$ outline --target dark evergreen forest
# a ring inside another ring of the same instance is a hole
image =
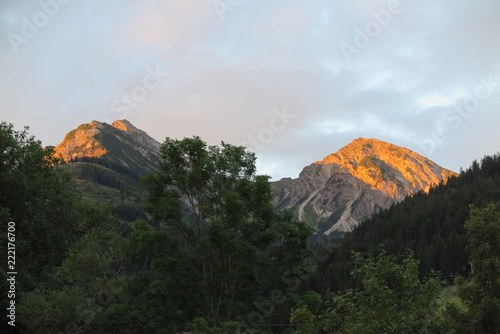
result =
[[[407,249],[413,250],[416,258],[420,260],[419,269],[422,276],[428,275],[431,270],[440,271],[448,284],[453,283],[455,277],[460,276],[468,277],[470,270],[470,254],[466,251],[467,237],[464,225],[469,218],[469,205],[483,207],[489,203],[500,201],[500,154],[492,156],[486,156],[480,162],[474,161],[471,166],[457,176],[449,179],[448,183],[430,189],[429,193],[420,192],[387,209],[376,214],[358,226],[352,233],[346,234],[342,240],[330,240],[317,247],[318,258],[325,258],[325,251],[329,251],[328,257],[318,265],[315,290],[320,291],[333,291],[352,287],[355,282],[350,273],[353,268],[352,251],[376,253],[381,246],[390,253],[401,257]]]
[[[15,263],[4,261],[0,268],[3,317],[0,327],[1,333],[197,333],[220,334],[253,333],[443,333],[500,333],[500,155],[484,157],[459,175],[425,193],[421,192],[375,215],[348,234],[311,247],[312,229],[288,212],[276,212],[271,203],[272,195],[268,177],[256,175],[255,156],[241,147],[223,143],[219,146],[209,146],[198,137],[176,140],[167,138],[161,148],[161,158],[157,170],[141,179],[141,190],[146,196],[114,206],[84,199],[72,186],[73,176],[58,166],[52,147],[45,148],[25,131],[15,131],[12,124],[0,123],[0,238],[2,255],[15,248]],[[133,179],[140,177],[124,167],[106,160],[82,159],[84,165],[78,177],[111,188],[127,191],[120,174]]]

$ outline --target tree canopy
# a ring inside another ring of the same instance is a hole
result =
[[[156,171],[143,179],[146,198],[141,211],[125,201],[115,212],[84,202],[67,181],[71,177],[64,173],[53,157],[53,148],[45,148],[26,131],[14,131],[12,124],[0,123],[0,218],[6,231],[9,222],[16,222],[16,268],[19,272],[16,288],[17,333],[171,333],[184,332],[215,334],[255,333],[434,333],[450,334],[467,333],[497,333],[500,326],[500,217],[499,209],[500,156],[486,157],[456,178],[425,193],[419,193],[362,223],[354,232],[322,246],[327,255],[309,250],[311,229],[288,212],[275,212],[268,176],[256,175],[255,155],[238,146],[226,144],[212,147],[197,137],[178,140],[167,138],[161,148],[161,160]],[[88,176],[110,186],[118,184],[89,168]],[[145,217],[124,227],[118,216]],[[2,290],[8,291],[5,267],[0,268]],[[0,238],[3,246],[9,241],[3,232]],[[432,274],[432,269],[441,269],[445,275]],[[0,304],[7,309],[5,298]]]
[[[137,240],[130,246],[139,261],[146,254],[153,270],[149,275],[157,271],[173,277],[165,283],[164,291],[183,291],[172,295],[179,311],[187,317],[198,317],[204,319],[213,327],[245,316],[250,304],[277,289],[283,289],[282,294],[287,293],[282,278],[284,271],[305,261],[310,254],[308,244],[311,229],[302,222],[297,221],[289,214],[277,214],[271,204],[272,196],[267,176],[256,175],[255,155],[246,151],[241,147],[223,143],[219,146],[209,146],[198,137],[176,140],[167,138],[161,148],[161,160],[158,171],[145,179],[145,185],[148,195],[144,209],[158,225],[156,231],[140,228],[132,232],[132,240]],[[163,255],[161,249],[168,253]],[[140,245],[147,245],[147,249]]]
[[[422,281],[419,279],[418,260],[414,259],[412,252],[408,250],[401,264],[397,262],[397,258],[383,250],[377,257],[364,257],[359,253],[354,253],[355,268],[351,275],[361,283],[360,288],[345,291],[332,294],[331,299],[320,314],[315,315],[307,307],[301,307],[294,310],[291,320],[298,325],[300,333],[320,333],[324,331],[328,333],[390,334],[397,333],[432,333],[433,320],[437,309],[435,302],[441,290],[441,282],[435,278],[427,278]]]

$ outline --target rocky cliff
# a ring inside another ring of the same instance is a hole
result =
[[[319,233],[329,234],[335,231],[349,231],[362,220],[380,209],[387,208],[392,204],[401,200],[405,197],[421,190],[427,191],[430,187],[446,181],[455,173],[439,166],[430,160],[408,149],[375,139],[358,138],[337,152],[326,157],[321,161],[316,162],[304,168],[297,179],[284,179],[274,184],[274,204],[277,209],[287,208],[295,212],[300,219],[304,220],[317,228]]]
[[[154,170],[159,159],[159,151],[160,143],[153,139],[145,132],[135,127],[126,120],[118,120],[110,124],[94,121],[88,124],[83,124],[68,133],[60,144],[56,146],[55,151],[58,158],[65,162],[76,161],[82,158],[100,158],[109,160],[127,167],[140,174]]]

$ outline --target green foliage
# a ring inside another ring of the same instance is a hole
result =
[[[331,248],[331,254],[324,262],[319,264],[316,282],[323,282],[314,288],[319,291],[346,289],[354,286],[355,280],[349,275],[353,267],[350,251],[365,252],[375,252],[380,244],[384,245],[388,252],[402,257],[405,249],[412,249],[420,261],[419,270],[422,276],[428,275],[433,269],[442,272],[449,285],[456,276],[467,276],[470,270],[469,255],[466,250],[467,236],[464,225],[469,216],[468,204],[480,206],[500,200],[500,155],[484,157],[480,163],[476,162],[459,176],[450,178],[447,183],[430,189],[429,193],[419,192],[386,210],[382,210],[360,224],[353,232],[346,235],[338,247]],[[320,245],[320,250],[326,247]]]
[[[308,306],[301,306],[294,309],[291,315],[290,319],[291,323],[296,324],[297,330],[294,332],[297,334],[313,334],[320,333],[324,325],[322,323],[319,317],[314,315],[311,311]]]
[[[49,147],[43,149],[39,141],[28,135],[27,128],[23,131],[15,131],[12,125],[1,122],[0,127],[0,201],[0,215],[4,232],[8,221],[15,222],[16,266],[17,275],[16,286],[16,302],[18,314],[16,328],[22,332],[26,327],[28,333],[53,333],[57,325],[70,319],[77,319],[75,312],[76,308],[85,296],[86,291],[78,285],[72,285],[62,289],[55,286],[57,269],[62,265],[69,250],[83,236],[98,225],[111,220],[108,212],[95,205],[82,202],[69,185],[69,176],[55,167],[57,161],[53,156],[53,148]],[[0,239],[3,250],[7,248],[7,235],[2,233]],[[1,289],[7,291],[6,280],[2,278]],[[5,278],[5,266],[0,269],[0,277]],[[7,300],[3,299],[0,305],[4,308]]]
[[[330,303],[326,305],[326,311],[318,313],[307,307],[298,307],[292,314],[292,319],[301,333],[319,333],[323,331],[345,333],[444,333],[448,334],[471,333],[498,333],[500,328],[500,215],[497,205],[489,204],[481,209],[471,206],[469,219],[465,224],[468,241],[467,249],[473,270],[468,280],[457,278],[454,286],[443,289],[439,295],[439,282],[435,279],[419,280],[418,262],[408,252],[403,258],[402,265],[396,264],[396,256],[382,252],[375,260],[362,258],[357,252],[353,259],[354,267],[351,274],[362,285],[357,289],[352,289],[334,294]],[[473,170],[480,174],[482,169],[473,166]],[[490,168],[488,174],[494,173],[494,169]]]
[[[91,182],[100,184],[106,186],[119,189],[124,188],[119,179],[119,178],[112,174],[91,164],[87,164],[82,167],[79,177],[81,179],[92,181]]]
[[[19,317],[29,333],[48,333],[65,332],[69,327],[81,333],[109,333],[110,331],[103,330],[113,317],[113,313],[108,310],[109,306],[114,304],[125,305],[127,300],[124,295],[122,251],[120,245],[123,239],[112,229],[96,229],[87,234],[72,246],[67,257],[59,267],[55,268],[50,280],[44,287],[40,287],[24,294],[18,310]]]
[[[130,312],[138,314],[137,322],[143,326],[149,328],[150,332],[156,332],[160,328],[169,329],[173,332],[184,325],[190,320],[187,314],[192,310],[186,310],[182,305],[184,301],[189,302],[191,308],[198,308],[203,296],[190,294],[196,291],[196,284],[199,280],[198,275],[188,270],[195,262],[192,254],[181,249],[178,243],[170,237],[168,231],[153,231],[144,220],[134,223],[133,230],[125,245],[126,253],[132,263],[132,276],[127,287],[127,293],[133,296]]]
[[[148,176],[145,180],[148,197],[144,208],[159,225],[160,231],[147,230],[143,225],[137,226],[131,237],[131,258],[135,260],[137,266],[147,266],[146,278],[148,287],[160,282],[155,278],[161,276],[162,291],[159,295],[169,300],[180,313],[172,321],[197,318],[205,319],[210,327],[219,328],[221,324],[233,321],[235,317],[247,315],[248,306],[277,287],[284,271],[302,261],[310,255],[307,241],[311,232],[305,224],[295,221],[290,214],[276,214],[271,203],[272,196],[267,176],[255,176],[255,156],[239,147],[223,143],[219,146],[208,146],[198,137],[179,140],[166,139],[161,148],[161,160],[158,172]]]
[[[99,135],[101,144],[110,152],[112,152],[112,156],[109,157],[125,166],[141,175],[143,175],[150,171],[154,170],[158,159],[156,156],[150,155],[145,156],[136,150],[131,150],[130,147],[136,146],[136,143],[126,134],[121,131],[117,130],[110,125],[104,123],[104,127]]]
[[[94,127],[90,124],[84,124],[80,125],[77,129],[78,130],[89,130],[93,128]]]
[[[458,294],[467,307],[461,308],[453,304],[447,304],[445,311],[445,318],[443,322],[443,327],[447,333],[482,333],[487,334],[500,332],[500,213],[496,204],[489,204],[481,209],[471,206],[470,211],[470,218],[465,225],[469,239],[468,248],[470,255],[471,264],[473,268],[470,279],[458,286]]]
[[[291,184],[293,181],[293,179],[288,177],[287,178],[283,178],[280,180],[272,182],[271,184],[273,191],[274,192],[278,192],[280,191]]]
[[[65,141],[70,141],[74,139],[75,137],[75,135],[78,130],[79,129],[75,129],[71,131],[65,136],[65,137],[64,141],[67,142]]]
[[[140,207],[140,203],[143,199],[144,193],[138,173],[123,165],[106,158],[84,157],[78,157],[64,164],[59,164],[57,168],[71,175],[72,179],[70,183],[76,193],[82,196],[82,199],[93,203],[106,204],[125,226],[138,219],[146,219]]]
[[[330,302],[325,306],[326,310],[316,315],[306,307],[299,307],[293,311],[291,319],[298,327],[300,333],[318,333],[322,331],[344,333],[376,334],[383,333],[391,334],[396,333],[431,333],[434,326],[434,315],[436,311],[436,300],[441,289],[441,282],[434,278],[419,279],[418,261],[414,259],[412,252],[407,252],[401,264],[398,263],[396,257],[382,250],[376,258],[369,257],[364,259],[359,252],[354,254],[355,270],[351,273],[361,284],[361,288],[333,294]]]
[[[52,157],[52,148],[43,149],[38,141],[28,135],[27,130],[18,132],[14,130],[12,124],[0,123],[0,196],[0,212],[2,221],[5,225],[9,220],[16,223],[17,255],[17,270],[25,275],[22,280],[26,290],[38,284],[33,281],[47,269],[60,264],[69,246],[89,229],[95,223],[94,219],[102,213],[93,206],[83,203],[73,193],[68,186],[69,177],[53,167],[56,160]]]
[[[96,308],[92,303],[92,299],[87,299],[86,293],[80,288],[75,286],[62,290],[55,290],[47,291],[44,289],[38,288],[24,295],[18,311],[18,319],[26,329],[26,333],[50,334],[64,332],[67,324],[78,323],[85,323],[90,313],[88,312],[95,312]],[[82,315],[76,311],[82,308]],[[82,306],[88,306],[88,309]]]
[[[135,180],[139,180],[141,174],[124,165],[107,158],[91,157],[77,157],[70,160],[67,164],[82,162],[80,163],[84,163],[83,166],[86,166],[85,162],[86,163],[92,164],[96,166],[101,166],[108,170],[108,174],[110,171],[127,176]],[[81,168],[80,171],[81,174]]]
[[[197,334],[240,334],[240,324],[234,321],[230,321],[221,323],[219,328],[215,328],[211,327],[205,318],[199,317],[193,320],[192,328],[190,333]]]
[[[176,333],[180,331],[214,334],[285,332],[289,319],[296,325],[297,333],[497,333],[500,326],[500,215],[497,205],[487,203],[500,199],[500,156],[486,157],[461,175],[425,194],[420,193],[378,214],[341,240],[329,240],[323,249],[331,256],[321,264],[319,274],[309,278],[314,267],[308,242],[312,230],[287,212],[277,213],[271,204],[272,196],[268,177],[255,175],[255,156],[240,147],[230,145],[208,146],[198,137],[181,140],[167,139],[161,149],[162,156],[157,172],[146,177],[144,187],[147,192],[146,217],[136,207],[141,197],[137,173],[106,159],[65,165],[77,176],[105,185],[108,190],[100,200],[115,191],[121,199],[113,205],[115,214],[128,221],[142,217],[154,219],[154,224],[141,220],[121,228],[123,235],[116,230],[116,219],[96,205],[82,202],[69,185],[69,177],[52,156],[52,148],[45,148],[25,131],[14,131],[12,125],[0,123],[0,217],[3,222],[15,221],[19,276],[17,296],[19,333]],[[464,267],[473,269],[469,279],[455,279],[455,286],[441,289],[441,281],[426,277],[433,268],[444,270],[447,280],[468,272]],[[382,241],[388,250],[366,258],[354,251],[375,252]],[[120,159],[141,165],[140,157],[123,153]],[[1,289],[7,291],[5,269],[0,268]],[[113,139],[109,144],[118,150],[120,143]],[[403,248],[413,248],[419,260]],[[473,207],[467,212],[469,202],[484,208]],[[322,303],[322,296],[329,296],[328,302]],[[2,246],[7,241],[1,234]]]
[[[469,243],[468,248],[470,255],[470,259],[473,270],[472,275],[474,281],[478,286],[479,293],[484,296],[490,296],[496,298],[500,298],[500,213],[496,205],[490,204],[481,210],[471,205],[470,218],[466,223],[465,227],[467,231]]]
[[[462,313],[468,312],[468,308],[458,294],[459,292],[459,288],[462,284],[463,278],[458,278],[452,286],[448,286],[443,289],[437,302],[438,306],[438,317],[443,318],[445,317],[444,312],[445,314],[446,309],[451,306],[455,308]]]

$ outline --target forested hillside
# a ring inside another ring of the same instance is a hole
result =
[[[469,206],[472,204],[478,207],[484,207],[487,203],[500,201],[500,154],[492,156],[486,156],[480,162],[474,161],[469,169],[461,172],[459,176],[450,178],[447,183],[430,189],[429,193],[420,192],[389,208],[380,212],[362,223],[351,233],[346,235],[341,241],[331,240],[317,248],[317,252],[324,253],[327,249],[331,253],[326,260],[319,264],[315,288],[320,291],[344,289],[353,285],[353,279],[350,274],[353,268],[352,251],[365,252],[376,252],[381,244],[389,253],[401,256],[407,248],[413,250],[416,258],[420,260],[419,268],[422,275],[427,275],[432,270],[440,270],[449,284],[458,275],[467,276],[471,268],[469,261],[470,256],[466,249],[467,239],[464,224],[469,217]]]
[[[57,168],[71,176],[70,184],[74,191],[87,201],[97,203],[108,206],[124,225],[129,225],[134,221],[138,219],[147,219],[140,207],[141,203],[146,195],[141,183],[141,175],[128,167],[124,166],[109,159],[90,157],[79,157],[64,163],[58,162]]]
[[[284,180],[275,184],[273,203],[277,209],[288,209],[310,225],[316,228],[316,237],[350,231],[362,221],[377,211],[388,207],[421,190],[427,190],[434,185],[444,182],[457,174],[442,167],[425,157],[406,148],[375,139],[358,138],[334,153],[304,168],[297,179]]]
[[[0,216],[3,228],[0,239],[2,251],[15,249],[15,254],[0,269],[2,291],[9,293],[0,303],[7,314],[0,326],[0,332],[48,334],[59,333],[118,334],[155,333],[239,334],[296,333],[422,334],[497,333],[500,326],[500,226],[499,184],[500,156],[486,157],[459,176],[425,194],[420,193],[376,215],[343,238],[324,243],[313,251],[310,247],[311,227],[295,218],[289,211],[276,212],[272,204],[272,190],[267,176],[256,175],[255,156],[242,147],[223,143],[219,146],[209,146],[198,137],[178,140],[167,138],[163,144],[157,170],[144,178],[140,190],[146,194],[140,210],[147,220],[139,219],[126,226],[112,206],[87,200],[72,188],[71,175],[57,164],[52,147],[45,148],[26,131],[15,131],[11,124],[0,123]],[[105,184],[120,186],[112,176],[118,167],[81,161],[80,175]],[[430,269],[440,269],[445,274],[433,273]]]

